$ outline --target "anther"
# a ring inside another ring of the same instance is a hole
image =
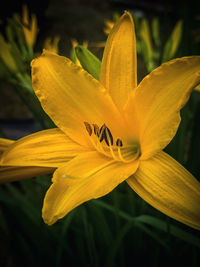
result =
[[[95,135],[99,137],[99,128],[97,124],[93,124],[94,132]]]
[[[92,135],[92,129],[91,125],[87,122],[84,122],[85,126],[87,131],[90,136]]]
[[[104,137],[105,141],[108,146],[113,145],[113,137],[108,127],[106,127],[104,131],[105,135]]]
[[[118,146],[122,147],[123,145],[122,141],[119,139],[117,139],[116,142],[116,146]]]
[[[104,123],[103,126],[100,128],[99,133],[99,141],[102,142],[105,138],[105,130],[106,126]]]

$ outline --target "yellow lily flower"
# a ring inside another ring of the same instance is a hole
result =
[[[125,180],[141,197],[154,207],[171,217],[196,229],[200,229],[200,183],[182,166],[167,154],[162,151],[174,136],[180,123],[180,110],[188,99],[192,89],[200,82],[200,57],[185,57],[167,62],[148,75],[137,86],[137,72],[136,41],[133,20],[129,13],[125,12],[113,28],[108,38],[104,52],[99,82],[80,67],[74,64],[67,58],[45,51],[42,56],[32,61],[32,75],[33,87],[45,111],[59,128],[42,131],[23,138],[11,145],[3,154],[1,162],[2,166],[21,166],[52,167],[57,168],[53,175],[52,184],[45,195],[42,215],[45,222],[50,225],[70,212],[74,208],[88,200],[101,197],[108,193]]]
[[[31,16],[31,20],[29,19],[29,15],[27,6],[25,5],[23,6],[22,19],[22,24],[23,22],[22,28],[27,45],[31,47],[35,44],[38,31],[37,24],[37,19],[35,15],[36,14],[32,14]]]
[[[107,35],[109,35],[112,29],[116,22],[119,18],[120,17],[118,13],[114,13],[113,16],[113,20],[105,20],[104,23],[105,24],[104,33]]]
[[[52,39],[48,37],[48,39],[47,37],[44,43],[44,47],[46,50],[56,53],[57,55],[59,51],[58,47],[58,44],[60,40],[60,37],[57,36]]]
[[[104,33],[107,35],[109,35],[115,23],[114,22],[114,21],[109,20],[105,20],[104,24],[105,23]]]

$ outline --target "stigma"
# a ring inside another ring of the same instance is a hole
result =
[[[117,161],[121,161],[127,163],[137,159],[141,155],[139,143],[135,141],[128,144],[124,144],[124,142],[119,138],[114,138],[110,130],[105,124],[105,123],[100,127],[96,124],[89,124],[88,122],[84,122],[85,127],[88,134],[90,138],[89,138],[92,143],[98,152],[102,153],[106,156],[111,157],[115,160]]]

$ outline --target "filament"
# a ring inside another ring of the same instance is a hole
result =
[[[109,129],[104,123],[101,127],[101,128],[96,124],[92,124],[93,126],[93,130],[92,127],[88,122],[84,122],[87,131],[90,138],[89,138],[92,144],[98,152],[99,152],[108,157],[112,157],[113,159],[117,161],[121,161],[125,163],[128,163],[138,158],[141,154],[139,143],[135,142],[134,141],[131,146],[130,142],[129,145],[124,146],[122,140],[118,138],[115,143],[115,145],[112,144],[114,140],[110,130]],[[107,149],[105,145],[107,145]]]

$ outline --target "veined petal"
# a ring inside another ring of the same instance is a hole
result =
[[[36,176],[41,175],[52,173],[54,172],[55,168],[45,167],[33,167],[29,166],[23,167],[19,166],[15,166],[9,167],[11,166],[3,167],[0,166],[0,184],[5,183],[22,180],[25,179],[32,178]]]
[[[79,154],[86,151],[86,149],[73,141],[68,137],[59,129],[55,127],[55,129],[44,130],[27,136],[22,138],[10,145],[8,149],[4,152],[1,158],[1,166],[28,166],[53,167],[57,168],[57,167],[61,166],[74,157]]]
[[[125,12],[118,21],[112,29],[111,33],[109,35],[105,48],[102,61],[100,77],[100,81],[108,91],[117,106],[121,109],[127,101],[129,93],[137,86],[137,64],[136,45],[136,41],[134,25],[132,17],[130,13]]]
[[[186,169],[170,156],[164,152],[161,152],[152,158],[145,161],[141,161],[140,166],[135,174],[130,178],[127,181],[134,191],[152,206],[169,216],[187,225],[200,230],[200,184]]]
[[[8,147],[10,145],[14,143],[14,141],[9,139],[1,138],[0,139],[0,157],[1,155]]]
[[[80,67],[74,64],[67,58],[45,51],[41,57],[32,61],[32,75],[33,87],[45,111],[52,119],[58,127],[74,140],[82,144],[88,145],[88,135],[85,129],[84,122],[94,123],[100,126],[105,123],[107,126],[112,128],[111,122],[115,128],[120,128],[120,114],[109,95],[99,82]],[[114,122],[118,122],[117,126]]]
[[[136,161],[130,164],[125,164],[120,162],[112,161],[96,152],[89,152],[78,156],[74,159],[68,162],[66,166],[60,168],[55,172],[52,180],[53,183],[48,190],[44,200],[44,204],[42,212],[44,221],[50,225],[54,223],[59,219],[65,216],[66,214],[79,205],[91,199],[98,198],[108,193],[132,174],[135,172],[140,162]]]
[[[180,123],[180,110],[189,98],[191,91],[196,85],[200,83],[200,56],[196,56],[192,57],[186,57],[173,60],[162,65],[147,76],[142,81],[132,95],[131,95],[127,104],[125,113],[130,125],[135,132],[140,141],[142,154],[141,159],[146,159],[163,149],[171,140],[174,136]]]

